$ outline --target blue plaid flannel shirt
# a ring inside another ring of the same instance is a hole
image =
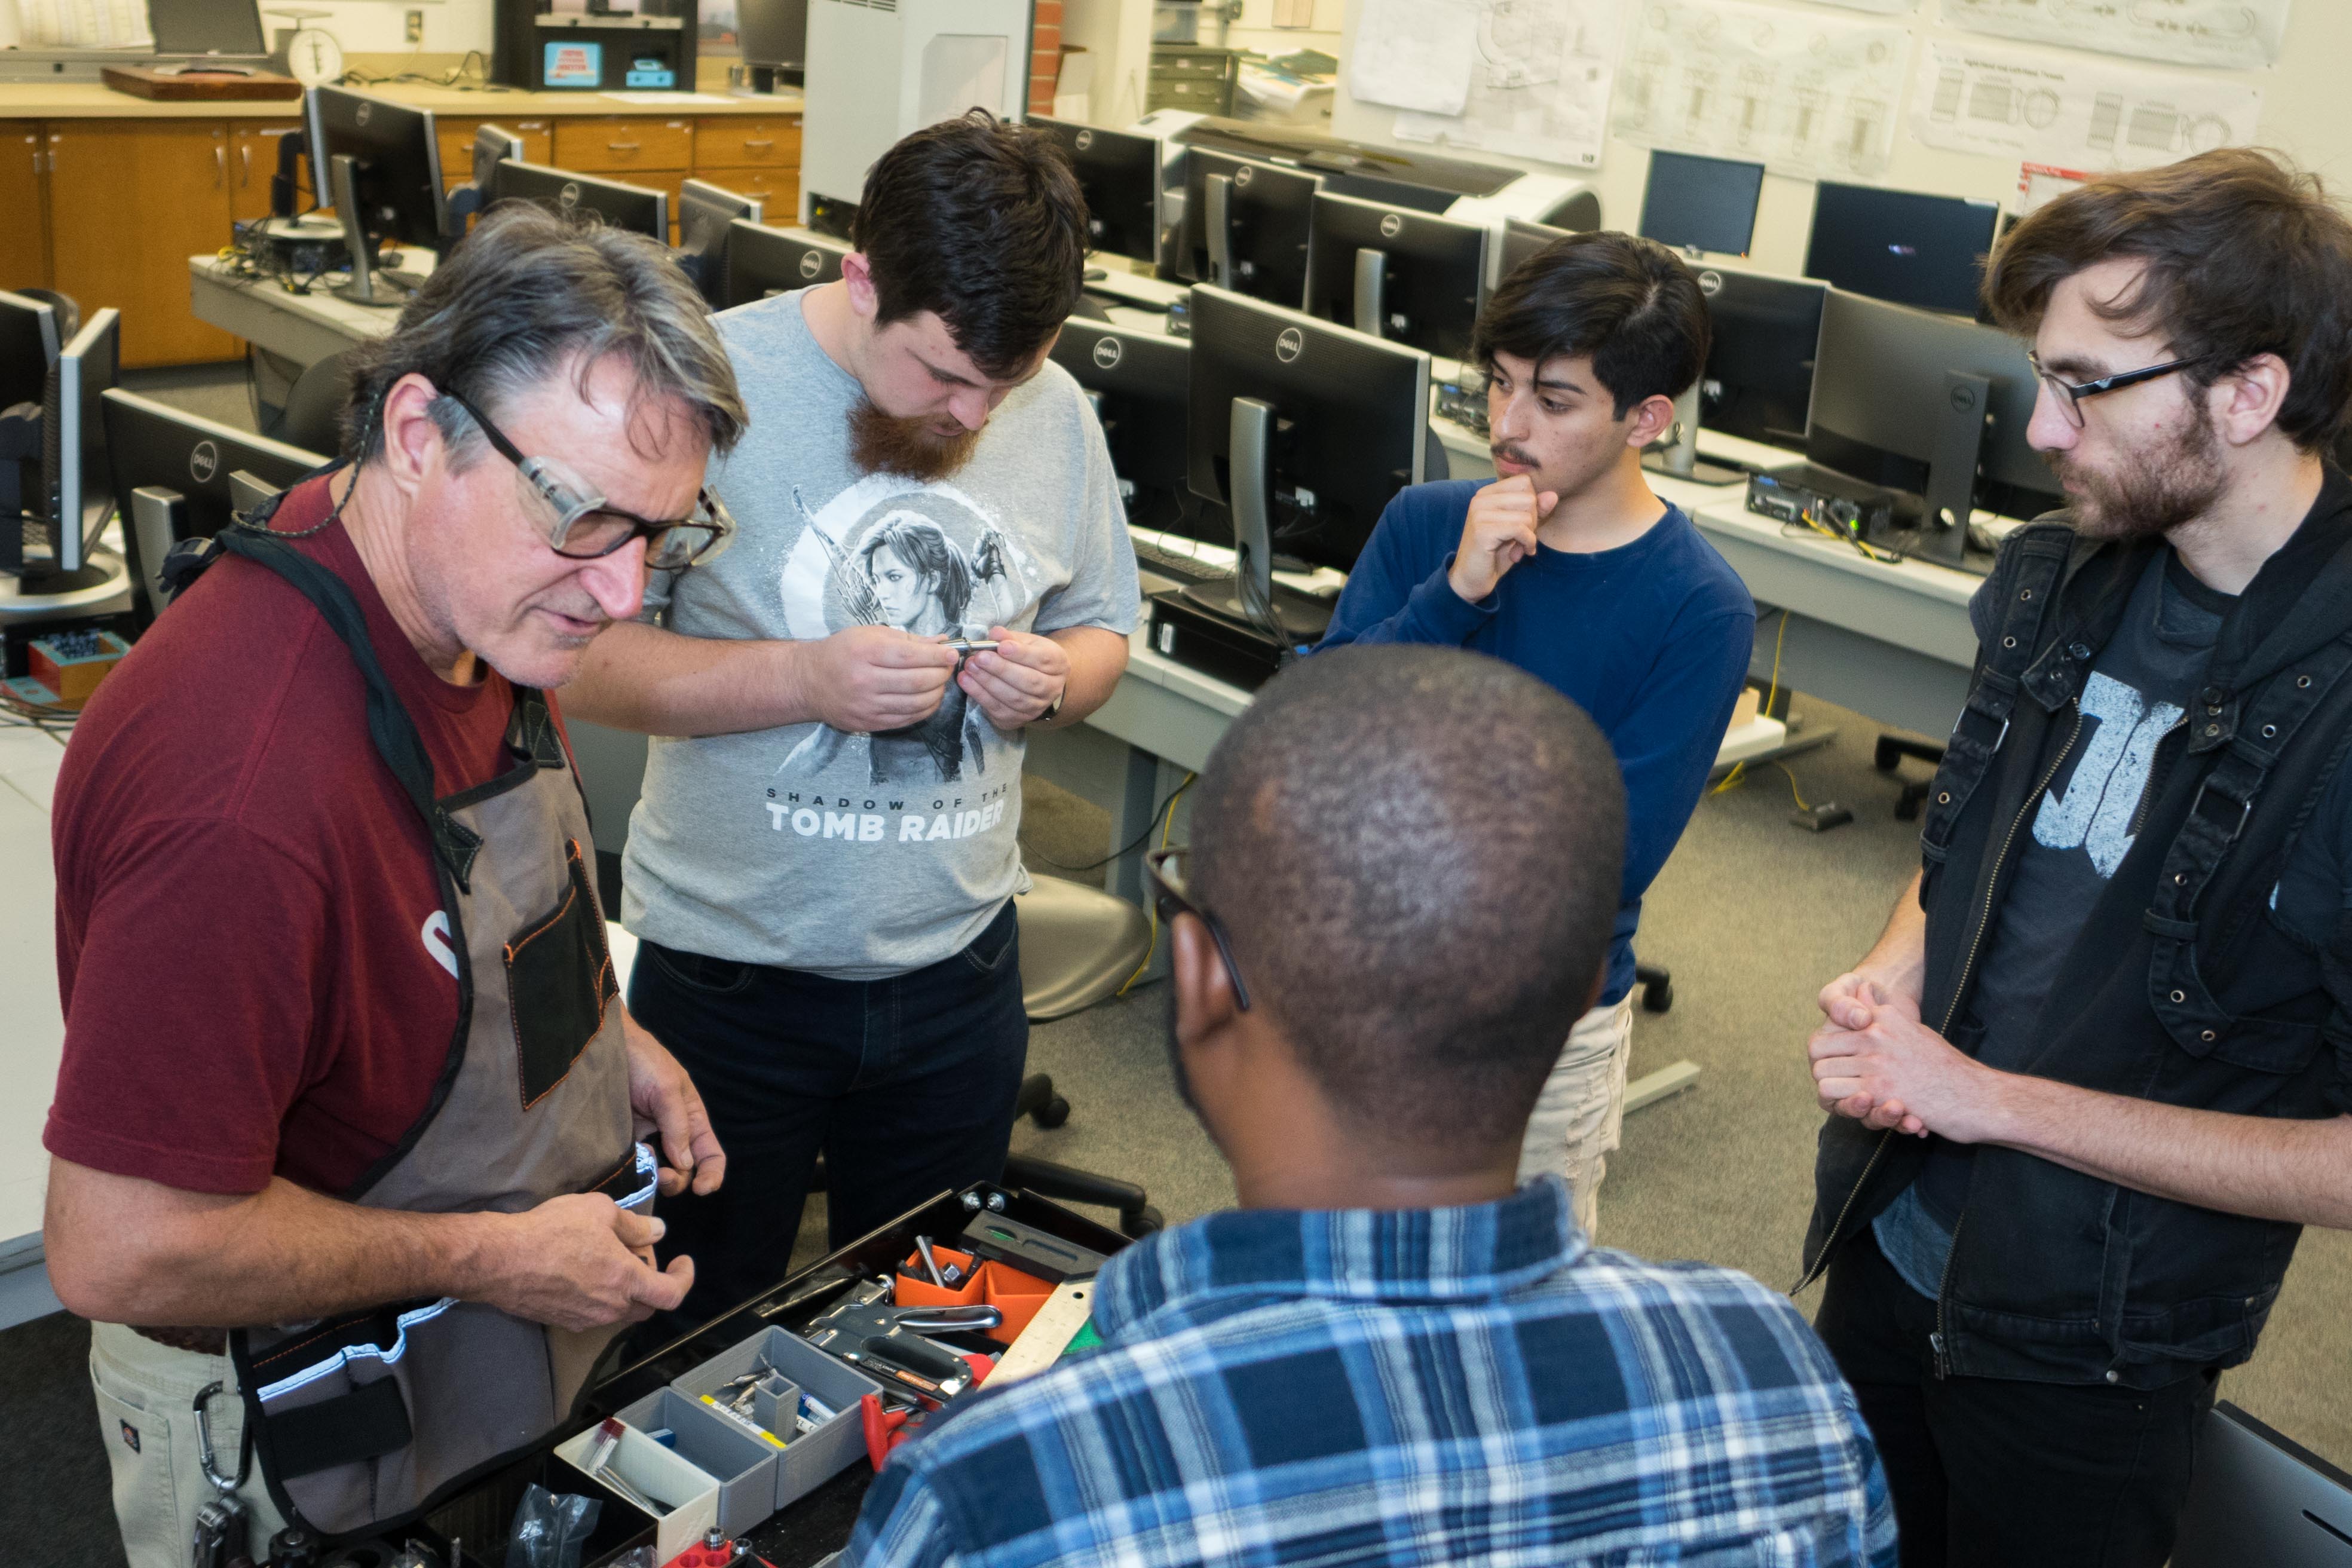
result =
[[[1547,1175],[1496,1205],[1432,1211],[1223,1212],[1148,1238],[1115,1257],[1099,1279],[1093,1316],[1107,1346],[1020,1384],[974,1395],[893,1457],[869,1491],[844,1563],[1003,1568],[1076,1563],[1136,1565],[1678,1564],[1678,1568],[1894,1568],[1896,1533],[1884,1473],[1853,1395],[1811,1329],[1787,1300],[1738,1272],[1591,1248],[1572,1224],[1566,1186]]]

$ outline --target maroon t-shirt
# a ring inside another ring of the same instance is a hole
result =
[[[345,647],[306,598],[272,570],[228,554],[174,603],[102,686],[76,726],[54,796],[57,942],[66,1031],[62,1065],[43,1141],[52,1154],[80,1164],[196,1192],[257,1192],[276,1174],[330,1194],[344,1191],[422,1115],[447,1054],[457,1020],[457,973],[425,826],[375,750],[366,727],[363,680]],[[504,773],[512,687],[494,672],[467,688],[437,678],[402,634],[340,523],[292,545],[336,572],[363,608],[378,659],[421,732],[444,796]],[[329,510],[325,480],[290,493],[272,521],[281,532],[311,527]]]

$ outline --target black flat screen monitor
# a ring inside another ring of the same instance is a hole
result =
[[[1191,342],[1159,331],[1076,320],[1064,326],[1051,356],[1077,380],[1096,405],[1130,524],[1197,537],[1196,507],[1188,489]]]
[[[1088,233],[1092,249],[1145,264],[1155,261],[1158,248],[1160,144],[1154,139],[1031,114],[1025,123],[1047,135],[1073,163],[1088,211]]]
[[[322,205],[333,205],[332,161],[339,156],[350,156],[364,232],[371,242],[440,249],[449,236],[433,114],[384,98],[341,88],[320,87],[310,89],[310,155]]]
[[[725,305],[727,253],[731,242],[732,226],[740,221],[757,225],[764,214],[762,203],[696,178],[682,182],[678,201],[677,258],[714,309]]]
[[[1701,424],[1705,428],[1801,451],[1805,441],[1827,285],[1815,280],[1783,278],[1719,267],[1701,267],[1696,273],[1712,317],[1711,347],[1701,379]]]
[[[809,0],[738,0],[736,11],[740,53],[747,65],[785,74],[787,85],[803,86],[806,58],[806,39]]]
[[[1973,489],[1974,504],[2008,516],[2032,517],[2061,504],[2053,470],[2026,440],[2039,385],[2021,342],[2000,331],[1969,321],[1831,289],[1824,299],[1806,447],[1810,459],[1878,486],[1926,495],[1934,480],[1938,443],[1949,433],[1956,410],[1947,372],[1985,376],[1990,384],[1982,413],[1986,419]]]
[[[43,408],[44,480],[32,510],[48,532],[50,571],[63,577],[82,573],[89,564],[90,545],[112,515],[101,398],[114,385],[120,372],[120,317],[114,309],[99,310],[61,352],[48,376]],[[59,584],[60,587],[98,584],[103,576],[86,584]]]
[[[1236,292],[1293,309],[1302,307],[1306,294],[1313,199],[1320,185],[1320,176],[1196,147],[1186,151],[1185,203],[1175,258],[1178,275],[1194,281],[1214,283]],[[1222,205],[1225,219],[1220,230],[1212,209]]]
[[[1265,521],[1273,550],[1345,572],[1351,567],[1381,513],[1397,491],[1424,477],[1431,366],[1425,353],[1205,285],[1192,290],[1188,484],[1196,496],[1231,510],[1237,549],[1247,549],[1254,513]],[[1265,406],[1262,466],[1233,450],[1236,406],[1244,401]]]
[[[1496,281],[1507,277],[1525,262],[1572,231],[1517,218],[1507,219],[1501,237]]]
[[[1488,231],[1483,226],[1344,196],[1318,192],[1312,204],[1310,266],[1306,312],[1453,360],[1466,357],[1484,292]]]
[[[667,196],[664,192],[523,162],[509,161],[499,163],[492,174],[492,200],[527,200],[560,216],[589,217],[667,243],[668,239]]]
[[[1850,292],[1922,309],[1973,317],[1977,313],[1983,270],[2000,214],[1997,203],[1825,182],[1819,184],[1804,272]]]
[[[848,244],[803,230],[782,229],[740,221],[732,225],[725,258],[724,306],[730,308],[752,303],[771,296],[835,280],[841,276],[841,260],[852,248]]]
[[[265,490],[285,489],[330,460],[326,457],[228,426],[116,388],[100,398],[112,493],[119,500],[127,555],[142,618],[149,620],[161,606],[155,579],[164,553],[181,539],[215,534],[243,503],[243,488],[257,479]]]
[[[1764,165],[1658,151],[1651,154],[1639,235],[1678,248],[1745,256],[1751,247]]]
[[[44,301],[0,289],[0,410],[23,403],[39,405],[45,396],[48,374],[62,348],[55,307]]]
[[[268,55],[259,8],[253,0],[148,0],[148,11],[157,55],[168,57],[224,57],[234,59],[260,60]]]

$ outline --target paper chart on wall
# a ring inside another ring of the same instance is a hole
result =
[[[1908,15],[1916,9],[1919,0],[1819,0],[1822,4],[1840,6],[1844,8],[1889,16]]]
[[[152,45],[152,38],[145,6],[137,0],[17,0],[16,7],[23,45],[51,47],[110,47]]]
[[[1623,140],[1656,148],[1762,163],[1773,173],[1804,177],[1879,177],[1889,164],[1911,34],[1900,25],[1852,20],[1717,0],[1638,0],[1621,68],[1613,130]]]
[[[1470,89],[1480,8],[1473,0],[1365,0],[1349,60],[1349,92],[1359,100],[1449,116],[1462,113]]]
[[[1911,132],[1927,145],[2083,171],[2156,167],[2215,146],[2249,144],[2257,135],[2262,102],[2260,89],[2221,79],[1936,40],[1923,50],[1912,97]]]
[[[1470,8],[1473,25],[1464,35],[1471,47],[1471,64],[1462,107],[1454,114],[1407,111],[1397,114],[1392,132],[1402,140],[1447,142],[1455,146],[1581,168],[1597,166],[1605,142],[1620,26],[1616,0],[1483,0]]]
[[[2279,58],[2292,0],[1941,0],[1943,20],[1957,27],[2022,40],[2048,43],[2176,63],[2242,68],[2273,64]]]

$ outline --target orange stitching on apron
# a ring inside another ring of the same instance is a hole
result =
[[[520,949],[555,927],[570,911],[578,898],[581,883],[573,869],[583,863],[578,840],[567,837],[566,896],[548,919],[516,942],[504,944],[504,957],[509,972],[509,997],[510,1023],[518,1047],[518,1092],[527,1096],[527,1083],[523,1082],[520,1019],[511,982],[511,967]],[[600,921],[596,933],[600,946],[605,948],[605,962],[599,971],[595,988],[597,998],[597,1022],[572,1054],[565,1072],[535,1097],[524,1097],[521,1109],[530,1110],[568,1079],[572,1069],[603,1027],[610,1000],[603,984],[604,973],[611,966],[608,945],[604,942]]]
[[[353,1324],[348,1321],[340,1326],[331,1325],[302,1340],[274,1348],[263,1355],[253,1358],[253,1363],[257,1372],[263,1366],[291,1354],[323,1339],[330,1338]],[[377,1342],[372,1338],[364,1342],[373,1346]],[[363,1342],[349,1342],[354,1344]]]

